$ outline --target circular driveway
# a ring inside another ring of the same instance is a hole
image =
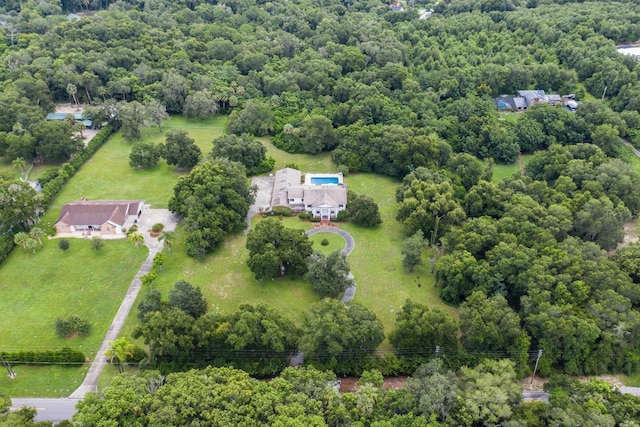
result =
[[[345,241],[345,246],[341,251],[346,257],[354,250],[355,244],[353,237],[345,231],[334,227],[318,227],[306,231],[305,233],[310,236],[311,235],[324,232],[341,235]]]
[[[334,227],[318,227],[306,231],[305,234],[309,235],[326,232],[340,235],[345,241],[345,246],[341,251],[346,257],[352,252],[355,246],[355,242],[352,236],[345,231]],[[356,287],[355,281],[352,273],[350,271],[347,277],[352,280],[353,285],[349,286],[346,290],[340,302],[344,303],[350,301],[355,297]]]

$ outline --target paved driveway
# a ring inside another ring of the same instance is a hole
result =
[[[245,235],[250,228],[252,217],[261,211],[265,211],[271,206],[271,199],[275,177],[273,176],[257,176],[252,178],[252,186],[256,186],[257,190],[254,203],[250,207],[247,216],[247,228],[245,231]]]
[[[163,223],[165,231],[175,231],[179,218],[167,209],[145,209],[144,211],[138,220],[138,230],[144,237],[144,241],[146,246],[157,251],[161,251],[163,247],[163,242],[158,242],[157,237],[150,237],[150,231],[153,225],[157,223]]]

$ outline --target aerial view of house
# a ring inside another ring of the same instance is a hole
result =
[[[68,203],[63,206],[58,221],[54,224],[58,234],[85,233],[89,233],[93,232],[102,235],[114,235],[123,234],[126,227],[135,223],[144,210],[144,202],[140,200],[118,201],[90,201],[83,199],[77,202]]]
[[[301,171],[289,167],[276,171],[272,194],[271,207],[289,207],[295,212],[305,211],[317,218],[328,219],[337,217],[338,213],[346,209],[347,201],[347,191],[342,173],[332,174],[319,174],[305,173],[303,182]]]

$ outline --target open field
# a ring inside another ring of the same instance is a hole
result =
[[[109,140],[76,174],[65,186],[52,203],[50,209],[57,213],[62,204],[84,197],[95,200],[100,199],[143,199],[155,208],[165,208],[178,178],[189,171],[179,171],[162,160],[152,169],[134,169],[129,166],[129,156],[132,146],[137,142],[150,142],[158,144],[165,141],[165,133],[161,133],[154,127],[142,129],[142,138],[135,142],[127,142],[120,133],[114,134]],[[181,116],[174,116],[168,121],[164,122],[163,127],[164,132],[171,128],[178,128],[187,130],[190,137],[194,138],[203,153],[209,153],[212,148],[211,142],[222,133],[226,117],[217,117],[211,120],[203,121],[188,120]]]
[[[267,137],[257,138],[267,149],[267,157],[272,156],[276,161],[274,170],[284,168],[287,163],[293,163],[303,172],[311,172],[326,173],[337,172],[336,166],[331,159],[330,153],[325,152],[314,155],[308,154],[291,154],[281,150],[274,146],[271,142],[271,138]]]
[[[87,364],[80,367],[76,366],[37,366],[19,365],[12,368],[18,376],[14,379],[10,379],[5,371],[0,376],[0,389],[4,393],[11,397],[67,397],[81,384],[89,369],[89,365]]]
[[[355,299],[375,312],[383,323],[387,334],[393,328],[397,311],[408,297],[426,304],[444,307],[455,315],[455,309],[445,306],[438,297],[426,252],[423,257],[424,264],[409,274],[402,272],[401,244],[404,238],[400,224],[395,219],[396,212],[395,195],[398,182],[390,178],[367,174],[353,174],[346,177],[345,182],[356,193],[371,195],[380,206],[383,222],[379,227],[365,228],[343,222],[340,227],[352,234],[355,240],[355,248],[348,260],[358,285]],[[256,281],[246,265],[248,253],[245,247],[245,236],[241,233],[227,238],[222,247],[201,262],[188,257],[184,254],[183,237],[179,229],[177,243],[154,285],[166,296],[173,283],[182,279],[201,287],[211,309],[229,313],[243,303],[257,304],[262,303],[275,307],[300,326],[308,306],[320,299],[302,279],[285,278],[276,280]],[[313,224],[294,217],[282,219],[286,227],[305,229],[311,228]],[[333,243],[329,236],[320,235],[313,247],[324,250],[319,243],[325,236],[332,243],[326,248],[343,248],[343,241],[338,235]],[[137,321],[133,312],[126,323],[122,334],[129,337]],[[254,217],[254,223],[263,219]]]
[[[83,316],[93,316],[99,311],[104,317],[96,321],[93,334],[89,338],[75,339],[87,353],[96,348],[126,289],[144,257],[144,251],[136,251],[128,242],[107,242],[103,255],[94,253],[87,242],[71,240],[71,248],[66,254],[58,250],[56,241],[49,241],[37,255],[32,256],[18,248],[0,270],[0,283],[11,283],[10,293],[16,290],[15,281],[2,281],[5,270],[18,277],[15,272],[28,268],[24,261],[36,259],[43,268],[31,268],[29,283],[56,285],[46,287],[46,292],[31,292],[25,296],[26,300],[36,302],[23,305],[24,315],[35,316],[44,311],[52,318],[65,314],[56,312],[55,305],[81,290],[97,290],[86,299],[77,299],[83,306],[73,312]],[[395,219],[396,211],[395,192],[400,182],[391,178],[369,174],[349,174],[345,181],[352,191],[371,196],[380,206],[384,224],[373,228],[364,228],[348,223],[339,225],[354,236],[356,245],[348,260],[358,285],[356,300],[374,311],[383,323],[387,335],[393,327],[397,311],[407,298],[431,305],[444,306],[438,297],[426,252],[422,264],[411,274],[403,273],[400,249],[404,238],[401,225]],[[320,300],[305,280],[287,278],[257,282],[247,267],[248,252],[245,247],[246,237],[242,232],[228,237],[219,248],[202,261],[185,256],[183,229],[178,228],[174,248],[153,286],[161,290],[165,296],[176,281],[186,280],[201,288],[213,311],[232,312],[242,303],[267,304],[278,309],[300,326],[308,306]],[[131,144],[116,134],[83,166],[58,195],[44,218],[45,223],[54,223],[63,203],[85,197],[92,199],[123,199],[142,198],[155,207],[165,207],[178,177],[184,174],[162,162],[151,170],[135,170],[129,167],[128,160]],[[274,147],[267,138],[260,138],[276,161],[276,169],[293,162],[303,171],[334,172],[336,168],[327,152],[315,156],[288,154]],[[222,133],[225,117],[205,122],[192,122],[180,117],[173,117],[164,127],[186,128],[204,152],[209,152],[212,140]],[[48,391],[35,382],[16,388],[0,386],[14,395],[32,395],[19,390],[36,390],[40,396],[57,395],[52,390],[71,389],[81,381],[84,367],[61,371],[55,368],[37,370],[42,376],[58,375],[60,383]],[[342,238],[334,235],[318,235],[313,238],[315,249],[328,252],[343,248]],[[22,333],[23,339],[15,341],[17,349],[35,345],[57,345],[52,326],[51,336],[45,340]],[[109,287],[109,296],[102,295],[105,289],[82,287],[88,283],[111,283],[111,277],[121,277],[123,284]],[[156,128],[145,128],[142,140],[160,143],[165,137]],[[285,226],[305,229],[313,225],[294,217],[283,219]],[[125,325],[121,336],[130,337],[137,321],[135,309]],[[70,259],[73,270],[55,269],[62,257]],[[109,259],[110,271],[102,273],[95,259]],[[32,320],[26,319],[18,321],[32,331]],[[53,310],[45,308],[42,301],[52,301]],[[0,308],[5,303],[18,305],[10,299],[0,301]],[[331,243],[325,247],[319,244],[324,237]],[[106,372],[104,376],[112,376],[115,372]],[[47,330],[43,325],[34,330]],[[455,308],[446,308],[455,315]]]
[[[491,171],[493,171],[491,181],[496,184],[501,181],[512,176],[517,173],[524,173],[523,169],[531,158],[532,154],[520,154],[516,162],[512,164],[494,164]]]
[[[133,245],[125,241],[106,241],[100,252],[93,251],[88,240],[70,239],[70,249],[62,252],[57,246],[59,240],[46,240],[35,255],[19,247],[15,248],[9,257],[0,267],[0,310],[4,319],[0,324],[0,349],[7,351],[56,349],[65,346],[80,350],[92,360],[137,270],[146,256],[146,248],[135,249]],[[83,376],[78,368],[63,369],[52,367],[46,370],[46,377],[51,377],[51,385],[43,379],[29,376],[31,372],[42,374],[43,370],[19,365],[16,369],[21,381],[11,381],[4,375],[0,375],[0,389],[11,391],[12,396],[30,395],[37,390],[37,396],[61,395],[56,390],[71,388],[69,381],[79,384]],[[55,333],[55,318],[76,315],[89,320],[92,325],[92,333],[86,337],[58,338]]]
[[[503,164],[494,164],[492,168],[492,176],[491,181],[496,184],[504,179],[512,176],[517,173],[520,173],[520,166],[517,162],[509,165]]]

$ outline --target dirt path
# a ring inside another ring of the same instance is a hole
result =
[[[521,177],[525,175],[526,164],[525,166],[523,155],[522,157],[522,154],[519,154],[517,160],[520,170]]]

